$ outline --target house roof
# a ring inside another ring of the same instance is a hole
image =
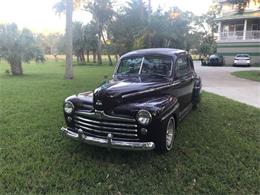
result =
[[[223,16],[216,19],[218,21],[230,20],[239,19],[243,19],[258,18],[260,19],[260,10],[255,10],[257,11],[246,12],[240,13],[238,12],[234,14]]]

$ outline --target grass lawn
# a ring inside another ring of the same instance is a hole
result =
[[[237,71],[232,73],[232,75],[234,75],[238,77],[247,79],[260,82],[260,71],[254,70],[250,71]]]
[[[21,77],[12,77],[4,73],[9,66],[2,61],[0,65],[0,184],[0,194],[11,193],[25,194],[30,193],[50,193],[54,194],[61,193],[77,194],[81,193],[98,194],[143,194],[220,193],[259,194],[260,172],[259,168],[260,156],[260,147],[259,143],[260,137],[260,110],[225,98],[207,93],[203,93],[201,104],[197,111],[192,111],[180,125],[174,149],[166,155],[160,155],[155,152],[131,152],[114,150],[110,152],[102,148],[98,148],[61,137],[59,130],[64,124],[62,105],[64,98],[72,94],[93,89],[102,81],[104,75],[111,75],[114,67],[104,66],[75,66],[75,79],[71,81],[63,80],[64,67],[62,62],[48,62],[44,64],[24,64],[25,75]]]

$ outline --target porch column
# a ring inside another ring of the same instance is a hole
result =
[[[221,40],[221,20],[218,25],[218,40]]]
[[[244,25],[243,36],[243,40],[247,39],[246,38],[247,24],[247,19],[244,20]]]

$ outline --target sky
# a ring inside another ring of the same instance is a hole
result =
[[[65,17],[62,15],[57,15],[53,9],[53,5],[60,0],[0,0],[0,23],[9,23],[13,22],[17,24],[21,28],[25,27],[30,29],[34,32],[47,34],[48,33],[53,33],[58,32],[63,33],[65,29]],[[194,14],[199,15],[206,13],[207,10],[212,1],[213,0],[152,0],[152,7],[154,11],[159,5],[161,8],[166,10],[173,6],[177,6],[184,11],[192,11]],[[91,19],[91,15],[84,11],[80,10],[74,12],[73,19],[75,21],[80,21],[87,24]],[[128,0],[117,0],[122,4]]]

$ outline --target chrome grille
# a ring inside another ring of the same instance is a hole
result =
[[[81,129],[83,130],[86,135],[88,135],[101,138],[107,138],[108,134],[112,134],[114,140],[136,141],[140,140],[138,138],[138,133],[137,124],[135,123],[135,119],[131,118],[126,118],[118,117],[107,115],[102,111],[89,112],[81,111],[76,111],[74,117],[74,123],[76,128]]]

